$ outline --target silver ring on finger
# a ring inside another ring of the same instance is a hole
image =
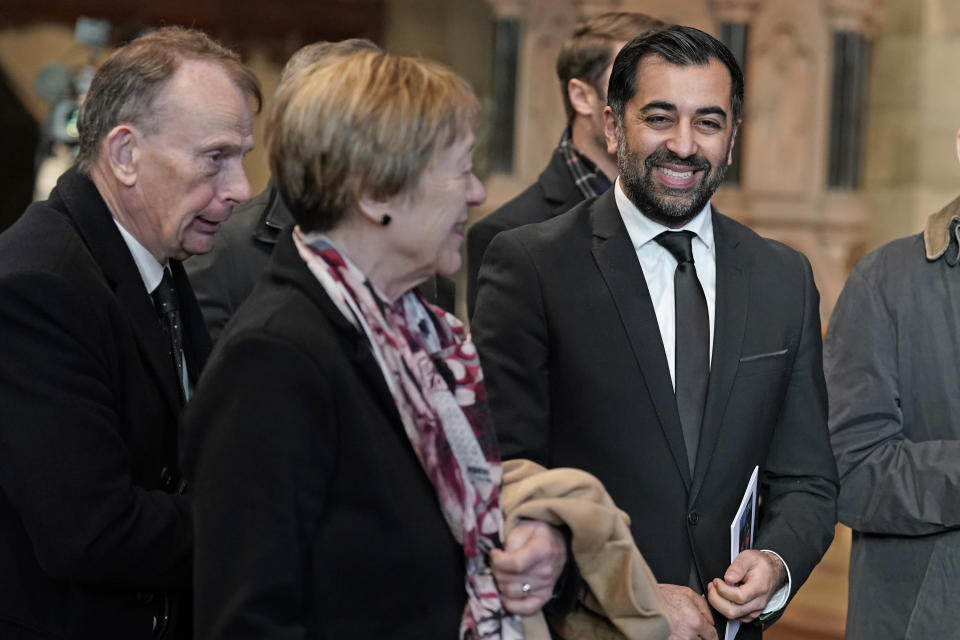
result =
[[[530,593],[532,589],[530,583],[524,582],[521,587],[521,597],[523,598],[527,597]]]

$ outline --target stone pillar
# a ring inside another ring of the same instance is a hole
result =
[[[749,23],[762,0],[710,0],[709,3],[714,16],[718,22],[725,23]]]
[[[520,46],[516,74],[516,92],[513,172],[509,173],[494,173],[486,179],[488,197],[486,204],[476,209],[474,216],[481,217],[515,196],[535,180],[546,165],[563,129],[565,117],[559,83],[556,77],[555,63],[561,44],[574,27],[577,17],[577,10],[572,0],[486,0],[498,19],[512,19],[520,21]]]
[[[868,208],[862,191],[830,190],[827,185],[830,126],[832,33],[841,25],[870,37],[877,15],[876,0],[822,0],[818,2],[797,2],[790,0],[711,0],[711,8],[718,23],[746,23],[749,27],[745,68],[746,91],[744,117],[738,143],[741,148],[740,185],[725,185],[714,198],[719,209],[742,220],[763,235],[776,238],[804,252],[811,261],[821,296],[821,319],[826,322],[853,262],[861,255]]]

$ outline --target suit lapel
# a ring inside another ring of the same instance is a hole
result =
[[[119,305],[129,317],[132,330],[149,369],[153,374],[174,416],[178,415],[181,408],[179,387],[155,309],[131,254],[114,222],[110,213],[91,180],[72,169],[57,182],[68,213],[117,298]]]
[[[596,264],[609,290],[630,343],[679,473],[688,490],[691,484],[689,465],[668,366],[654,309],[640,264],[616,206],[612,188],[589,206],[594,236],[593,253]]]
[[[690,501],[694,502],[702,485],[716,445],[721,434],[721,428],[726,407],[737,370],[746,323],[749,287],[746,266],[747,257],[738,237],[733,234],[734,229],[724,217],[714,211],[713,222],[716,251],[716,298],[713,349],[708,389]]]

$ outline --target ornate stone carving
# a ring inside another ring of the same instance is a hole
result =
[[[830,20],[831,28],[836,31],[853,31],[858,32],[871,39],[875,36],[881,17],[880,0],[827,0],[827,10]]]
[[[760,0],[708,0],[714,15],[718,22],[727,23],[746,23],[750,21],[760,3]]]
[[[623,10],[623,0],[572,0],[572,4],[576,12],[578,17],[590,16],[609,11],[618,11]]]
[[[803,193],[810,188],[810,141],[819,123],[811,119],[814,106],[815,53],[791,22],[779,22],[769,33],[759,34],[763,39],[751,48],[750,57],[751,68],[749,78],[750,89],[747,118],[750,142],[760,142],[751,146],[751,152],[759,156],[763,145],[762,156],[749,164],[749,182],[766,190],[784,193]],[[776,141],[775,148],[771,148],[770,141]]]
[[[527,18],[530,8],[530,0],[486,0],[494,12],[498,19],[509,18],[521,19],[522,20]]]

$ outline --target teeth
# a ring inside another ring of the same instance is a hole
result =
[[[690,178],[693,174],[692,170],[683,172],[679,172],[663,167],[659,167],[659,171],[666,176],[671,178],[678,179],[685,179]]]

